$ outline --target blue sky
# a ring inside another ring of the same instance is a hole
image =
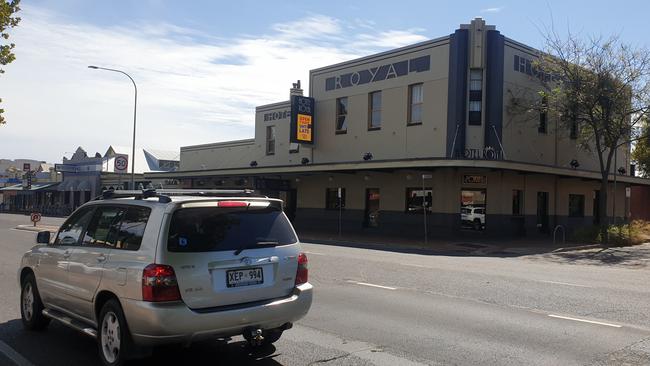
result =
[[[306,84],[309,69],[449,34],[460,25],[479,15],[507,36],[535,47],[542,47],[541,27],[553,25],[560,33],[569,28],[586,36],[594,34],[618,34],[625,42],[640,46],[650,46],[645,25],[650,6],[646,1],[607,2],[603,1],[463,1],[445,2],[423,1],[238,1],[234,2],[145,0],[133,1],[32,0],[23,2],[22,24],[11,33],[16,46],[17,59],[0,78],[0,91],[9,124],[0,128],[0,158],[30,158],[57,162],[80,144],[90,153],[104,152],[109,145],[129,145],[131,136],[132,91],[127,79],[118,74],[89,70],[85,66],[91,64],[124,69],[135,78],[139,88],[138,123],[138,146],[176,151],[180,146],[253,137],[254,106],[286,99],[291,82],[300,79]]]

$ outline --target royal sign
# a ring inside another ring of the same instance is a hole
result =
[[[483,184],[481,185],[487,184],[487,181],[486,176],[482,175],[463,175],[463,184]]]
[[[326,91],[366,84],[404,76],[414,72],[421,72],[430,70],[430,56],[428,55],[383,65],[340,75],[332,77],[326,79]]]
[[[315,103],[314,98],[299,96],[292,96],[291,103],[291,122],[290,127],[291,131],[290,138],[290,142],[294,143],[309,144],[313,144],[314,140],[314,115]]]

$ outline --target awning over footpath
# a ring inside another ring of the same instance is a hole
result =
[[[58,187],[58,191],[91,191],[91,186],[90,182],[83,180],[85,181],[72,180],[62,181],[61,183]]]
[[[41,191],[56,191],[59,184],[59,182],[54,183],[42,183],[32,184],[29,189],[23,187],[22,184],[13,185],[8,187],[0,188],[0,191],[16,191],[20,192]]]
[[[155,172],[145,173],[145,179],[164,179],[197,178],[213,176],[232,176],[276,174],[306,174],[321,173],[354,172],[368,170],[382,170],[391,171],[399,169],[416,169],[455,168],[469,168],[500,169],[535,174],[547,174],[581,179],[600,180],[600,173],[596,171],[581,170],[545,165],[502,160],[472,160],[414,158],[401,160],[382,160],[311,164],[301,165],[283,165],[201,170],[165,172],[161,173]],[[623,175],[616,175],[618,182],[634,185],[641,185],[650,186],[650,179]],[[613,181],[615,176],[611,173],[608,180]]]

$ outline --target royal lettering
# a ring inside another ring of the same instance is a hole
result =
[[[428,71],[430,68],[430,56],[428,55],[406,60],[367,69],[360,70],[350,73],[343,74],[326,79],[325,86],[326,91],[355,86],[399,77],[407,75],[411,73]]]

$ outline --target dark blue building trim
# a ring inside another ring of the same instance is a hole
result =
[[[499,141],[503,141],[502,137],[503,115],[503,97],[504,75],[504,36],[497,31],[491,30],[487,32],[486,66],[485,121],[485,147],[490,146],[498,150],[500,149]]]
[[[447,146],[446,151],[447,157],[462,156],[465,148],[465,129],[467,89],[468,51],[468,42],[469,34],[467,29],[460,29],[450,36],[449,57],[448,101],[447,142]],[[453,144],[455,152],[452,151]]]

